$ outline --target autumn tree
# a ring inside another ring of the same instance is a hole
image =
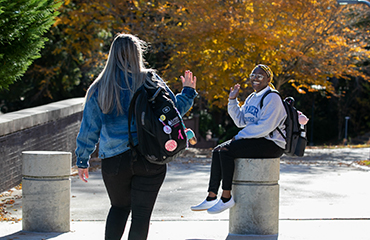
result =
[[[0,100],[5,101],[7,111],[13,111],[21,108],[33,106],[77,96],[83,96],[88,87],[97,76],[104,66],[111,42],[117,33],[132,33],[149,42],[153,50],[147,57],[153,67],[160,66],[164,62],[166,47],[163,43],[164,35],[160,32],[163,13],[160,3],[156,2],[151,3],[140,1],[96,0],[66,0],[59,10],[60,14],[47,36],[49,40],[42,52],[42,57],[34,63],[20,82],[12,85],[8,91],[0,92]]]
[[[361,79],[364,87],[368,77],[365,72],[368,67],[369,48],[365,49],[365,43],[369,44],[369,25],[360,21],[366,13],[360,6],[338,7],[335,0],[316,1],[312,0],[283,1],[251,0],[247,1],[203,0],[172,1],[158,0],[152,1],[130,0],[126,1],[114,0],[65,0],[55,24],[44,36],[49,39],[41,53],[42,57],[36,60],[19,82],[10,85],[8,91],[0,90],[0,103],[5,100],[5,106],[10,111],[68,98],[83,96],[87,88],[104,66],[111,42],[117,33],[131,33],[150,43],[150,51],[145,54],[149,67],[159,69],[159,74],[170,83],[173,90],[182,87],[178,77],[185,69],[191,69],[198,77],[198,90],[201,97],[196,100],[195,109],[203,104],[204,110],[214,107],[212,114],[219,109],[224,110],[230,86],[236,83],[242,83],[247,88],[247,77],[256,63],[264,63],[271,66],[275,74],[274,83],[279,90],[292,93],[294,89],[302,93],[315,91],[314,84],[325,88],[326,96],[340,96],[344,94],[332,80],[337,78],[341,83],[353,79]],[[248,88],[240,94],[242,99],[253,90]],[[219,111],[217,117],[227,119],[225,112]],[[209,122],[219,127],[218,122],[212,118]],[[223,120],[222,127],[228,126]]]
[[[370,57],[370,51],[366,47],[367,29],[360,29],[354,25],[365,11],[360,8],[338,8],[335,0],[285,0],[269,1],[265,0],[231,1],[191,0],[184,3],[180,2],[173,3],[171,22],[176,23],[170,25],[168,35],[176,50],[165,72],[167,78],[172,78],[181,69],[191,68],[202,80],[198,84],[201,94],[213,105],[217,107],[226,106],[229,87],[236,83],[245,83],[253,67],[260,62],[271,66],[274,73],[274,83],[277,89],[287,83],[293,86],[298,92],[316,91],[311,86],[319,85],[325,88],[328,92],[335,94],[334,88],[328,78],[349,78],[349,76],[357,76],[369,80],[369,76],[365,75],[362,68],[358,63]],[[244,91],[245,96],[249,91]]]
[[[0,72],[0,90],[9,88],[8,86],[21,77],[34,60],[40,57],[40,50],[44,45],[47,40],[43,35],[53,24],[58,13],[56,10],[61,4],[62,0],[20,0],[16,1],[10,0],[0,0],[0,27],[1,31],[0,36],[0,61],[1,65]]]

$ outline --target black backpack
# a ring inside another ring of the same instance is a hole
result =
[[[149,72],[148,77],[154,80],[148,79],[145,81],[150,81],[154,83],[155,87],[153,89],[147,86],[151,84],[143,84],[135,93],[130,103],[128,120],[129,138],[129,145],[132,150],[135,158],[139,154],[140,154],[151,163],[160,164],[165,164],[173,160],[184,151],[187,146],[187,141],[184,124],[181,116],[165,87],[156,81],[154,74],[150,73]],[[138,145],[134,146],[131,130],[131,123],[133,116],[136,123],[138,140]]]
[[[281,99],[287,114],[287,117],[285,121],[285,128],[286,134],[285,136],[279,127],[276,128],[286,141],[286,147],[284,153],[289,156],[296,156],[303,157],[304,153],[307,143],[306,131],[307,129],[306,125],[301,125],[299,122],[299,114],[297,110],[294,106],[294,98],[288,97],[283,100],[280,95],[278,91],[274,90],[268,90],[263,96],[260,104],[260,108],[262,108],[264,98],[270,93],[275,93],[279,95]]]

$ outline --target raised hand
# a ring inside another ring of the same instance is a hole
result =
[[[182,81],[183,87],[190,87],[196,89],[196,76],[193,76],[193,74],[190,70],[186,70],[185,73],[185,77],[183,76],[180,77]]]
[[[240,84],[236,84],[235,86],[230,88],[229,99],[236,99],[239,93],[240,88]]]

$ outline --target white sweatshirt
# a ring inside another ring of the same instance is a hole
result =
[[[272,141],[280,147],[284,149],[286,144],[286,142],[282,135],[276,129],[278,125],[285,135],[285,127],[284,122],[287,116],[279,94],[271,93],[266,96],[262,108],[260,108],[260,101],[265,92],[269,90],[269,86],[258,93],[255,92],[249,95],[242,106],[240,107],[237,99],[229,100],[228,107],[228,112],[238,128],[244,128],[235,136],[235,140],[247,138],[265,138]]]

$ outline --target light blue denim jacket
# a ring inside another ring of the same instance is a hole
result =
[[[77,166],[80,168],[87,168],[89,165],[88,161],[91,155],[94,151],[98,142],[99,142],[99,158],[103,159],[115,156],[128,150],[129,149],[128,130],[128,110],[130,101],[129,100],[129,90],[122,90],[121,98],[124,114],[117,116],[117,112],[115,110],[108,114],[103,114],[98,103],[98,91],[97,89],[85,104],[80,130],[77,137],[77,147],[75,152],[77,157]],[[177,108],[182,116],[191,108],[194,98],[198,95],[194,88],[184,87],[181,92],[175,96],[171,90],[166,86],[167,89]],[[134,143],[138,143],[136,131],[136,126],[135,124],[131,127]],[[123,88],[125,88],[125,81],[122,81]],[[164,81],[157,75],[156,75],[159,80]]]

